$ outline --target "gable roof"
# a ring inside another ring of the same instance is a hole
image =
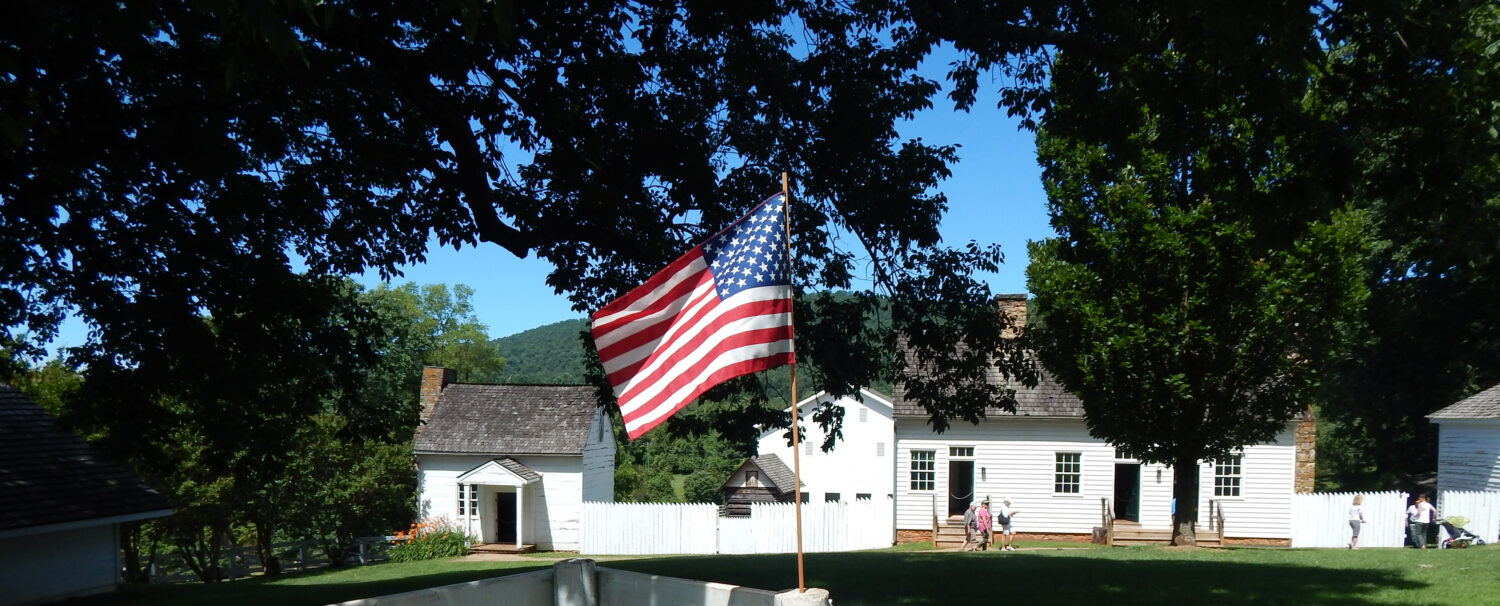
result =
[[[588,436],[598,407],[595,387],[574,385],[501,385],[451,384],[444,387],[433,406],[430,416],[417,434],[414,450],[420,453],[450,453],[516,455],[581,455],[588,441]]]
[[[170,507],[166,500],[137,476],[121,467],[104,459],[81,437],[60,428],[55,418],[9,385],[0,384],[0,472],[0,534],[26,533],[25,529],[96,520],[128,521],[170,515]]]
[[[1430,419],[1495,419],[1500,418],[1500,383],[1426,416]]]
[[[1016,381],[1007,382],[996,367],[991,367],[986,374],[988,382],[999,385],[1011,385],[1015,388],[1016,411],[1012,413],[993,406],[986,406],[985,417],[1008,416],[1083,418],[1084,411],[1081,399],[1066,389],[1043,367],[1038,372],[1038,384],[1034,387],[1027,387]],[[907,399],[904,384],[898,381],[895,387],[894,414],[898,417],[929,417],[929,413],[918,403]],[[930,374],[930,368],[919,367],[908,367],[907,372],[921,376]]]
[[[721,486],[721,490],[728,487],[730,482],[738,471],[750,468],[755,468],[765,474],[770,485],[768,487],[781,494],[792,492],[791,487],[795,485],[795,474],[775,455],[756,455],[748,458],[735,472],[730,474],[729,479]]]
[[[488,461],[458,476],[457,481],[461,483],[498,483],[502,485],[511,485],[514,481],[523,484],[529,484],[543,479],[540,474],[528,467],[509,457],[503,457]],[[513,477],[507,478],[506,473]]]

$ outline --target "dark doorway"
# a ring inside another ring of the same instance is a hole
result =
[[[1132,463],[1116,463],[1115,468],[1114,495],[1114,514],[1116,519],[1139,522],[1140,496],[1140,464]]]
[[[974,461],[949,460],[949,515],[962,515],[974,499],[973,490],[974,485],[973,478]]]
[[[497,509],[496,526],[497,532],[496,543],[515,543],[517,539],[517,492],[499,492],[497,496]]]

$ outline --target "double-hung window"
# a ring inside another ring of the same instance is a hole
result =
[[[458,484],[458,516],[474,515],[478,515],[477,506],[478,497],[477,494],[477,486],[473,485]]]
[[[1232,455],[1216,461],[1214,465],[1214,497],[1236,497],[1241,496],[1241,486],[1243,455]]]
[[[1061,494],[1078,494],[1081,490],[1081,453],[1074,452],[1070,453],[1061,453],[1055,453],[1054,486],[1054,492]]]
[[[911,451],[910,468],[910,489],[916,491],[930,491],[935,490],[935,451],[927,450]]]

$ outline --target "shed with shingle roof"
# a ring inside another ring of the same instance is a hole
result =
[[[1500,385],[1495,385],[1432,413],[1427,417],[1439,426],[1438,487],[1443,490],[1500,490]]]
[[[796,482],[793,471],[776,455],[758,455],[750,457],[732,473],[720,489],[726,496],[725,514],[733,516],[748,516],[751,512],[751,502],[790,502],[798,493],[801,486]]]
[[[161,517],[171,514],[167,501],[137,476],[100,455],[83,438],[60,428],[55,418],[11,386],[0,383],[0,454],[0,570],[28,582],[8,584],[5,603],[34,603],[111,590],[118,584],[121,564],[117,541],[119,524]]]
[[[419,504],[424,517],[454,520],[483,543],[521,550],[578,550],[582,502],[613,500],[615,433],[593,387],[576,385],[496,385],[455,383],[453,371],[429,366],[422,377],[422,422],[413,444],[419,471]]]

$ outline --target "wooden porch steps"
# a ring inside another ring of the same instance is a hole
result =
[[[965,539],[965,530],[963,524],[963,518],[961,515],[939,520],[938,531],[934,539],[935,548],[940,549],[961,547]]]
[[[534,552],[537,548],[532,544],[524,544],[519,547],[513,543],[506,543],[502,544],[479,544],[471,545],[469,549],[469,554],[521,554]]]
[[[1150,545],[1168,545],[1171,541],[1172,531],[1168,529],[1145,529],[1134,523],[1120,520],[1116,520],[1114,526],[1114,546]],[[1195,533],[1198,546],[1203,547],[1221,547],[1221,537],[1219,531],[1210,531],[1200,528]]]

